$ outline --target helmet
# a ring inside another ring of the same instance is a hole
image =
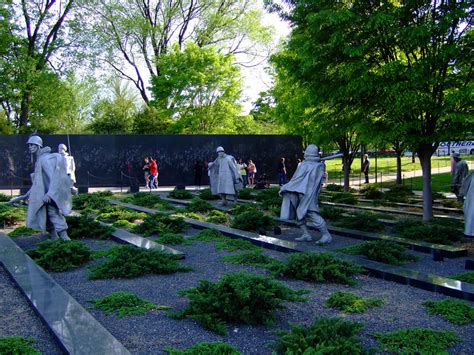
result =
[[[65,152],[67,151],[67,147],[66,145],[61,143],[61,144],[58,145],[58,151],[65,151]]]
[[[216,153],[223,152],[224,152],[224,148],[222,146],[218,146],[216,149]]]
[[[313,144],[310,144],[306,149],[304,155],[306,157],[319,157],[319,150],[317,146]]]
[[[34,144],[40,146],[38,147],[43,147],[43,143],[42,139],[38,136],[32,136],[28,138],[27,144]]]

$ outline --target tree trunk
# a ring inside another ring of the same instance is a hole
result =
[[[23,93],[21,103],[21,109],[18,126],[19,129],[22,130],[27,127],[29,115],[30,107],[30,103],[31,95],[29,91],[25,90]]]
[[[344,184],[344,192],[348,192],[349,191],[350,183],[350,159],[349,155],[344,154],[343,156]]]
[[[396,184],[401,185],[402,183],[402,173],[401,158],[402,152],[398,152],[397,150],[396,155]]]
[[[419,157],[423,175],[423,221],[429,221],[433,219],[433,206],[432,197],[431,174],[431,157],[433,152],[431,146],[420,149],[417,153]]]

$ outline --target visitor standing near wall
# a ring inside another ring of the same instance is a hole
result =
[[[158,188],[158,168],[156,160],[155,160],[151,157],[149,158],[150,162],[149,166],[150,168],[150,181],[149,186],[150,184],[150,189],[154,188]]]
[[[194,172],[194,185],[200,187],[202,182],[202,176],[203,166],[199,160],[198,159],[195,163],[193,168]]]
[[[237,163],[238,168],[242,178],[243,183],[243,187],[245,188],[248,182],[247,179],[247,164],[240,158],[238,158]]]
[[[256,166],[252,160],[249,160],[247,167],[248,177],[248,182],[249,186],[255,186],[255,178],[257,171],[257,170]]]
[[[148,188],[150,187],[150,166],[148,157],[145,157],[144,159],[144,163],[145,163],[142,169],[144,173],[145,183],[145,187]]]
[[[362,171],[364,174],[365,178],[365,182],[366,184],[369,183],[369,176],[370,162],[369,158],[367,154],[364,155],[364,160],[362,166]]]
[[[283,157],[281,157],[277,167],[278,177],[279,186],[284,186],[282,185],[286,184],[286,178],[287,172],[285,162],[285,158]]]
[[[469,170],[467,164],[465,160],[461,159],[459,153],[452,153],[452,157],[455,163],[453,173],[451,185],[451,190],[456,196],[459,200],[463,200],[459,193],[462,183],[464,179],[468,174]]]

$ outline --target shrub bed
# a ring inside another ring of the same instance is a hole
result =
[[[374,307],[378,307],[383,305],[383,301],[379,299],[372,299],[364,298],[357,296],[352,293],[348,292],[334,292],[328,299],[326,303],[326,307],[338,309],[344,312],[355,313],[363,313],[368,309]]]
[[[208,211],[207,222],[218,224],[225,224],[228,222],[227,215],[226,213],[218,210],[211,210],[209,212]]]
[[[356,196],[350,193],[342,192],[344,193],[337,193],[332,195],[331,197],[331,201],[335,203],[347,204],[351,205],[355,205],[359,202]]]
[[[161,244],[178,245],[185,244],[189,243],[182,235],[174,233],[171,233],[167,232],[169,233],[164,233],[159,236],[155,241]]]
[[[465,282],[469,283],[474,284],[474,271],[470,272],[466,272],[455,275],[450,277],[451,278]]]
[[[467,302],[459,300],[445,300],[441,301],[427,301],[422,304],[427,308],[428,314],[433,315],[441,315],[445,319],[452,323],[462,325],[467,324],[474,321],[474,307],[471,307]]]
[[[186,208],[187,211],[192,212],[206,212],[210,210],[215,209],[214,208],[210,203],[205,200],[198,198],[193,198],[189,204]]]
[[[33,346],[36,342],[31,338],[25,338],[17,336],[8,337],[0,338],[0,354],[23,355],[40,355],[40,352],[36,350]]]
[[[41,266],[45,269],[55,272],[59,272],[66,271],[85,264],[91,259],[91,250],[84,244],[77,241],[48,240],[37,244],[37,249],[26,252],[32,258]]]
[[[110,212],[102,213],[98,215],[97,219],[104,222],[111,223],[115,222],[119,220],[125,220],[131,222],[138,220],[143,220],[147,217],[146,213],[127,210],[122,208],[121,209],[114,211]]]
[[[169,347],[164,349],[164,351],[171,355],[211,355],[215,354],[224,355],[238,355],[240,354],[235,347],[223,342],[201,342],[189,348],[184,350],[180,350]]]
[[[171,191],[168,195],[168,197],[175,199],[191,199],[193,196],[190,192],[184,189],[180,189],[176,188],[175,189]]]
[[[228,255],[221,259],[225,262],[236,264],[247,265],[258,267],[267,267],[274,262],[274,259],[263,254],[259,247],[259,249],[247,251],[241,253]]]
[[[68,226],[68,234],[71,239],[106,239],[110,238],[114,230],[113,227],[103,225],[91,218],[87,216],[82,215],[80,216],[67,216],[66,219]]]
[[[462,240],[463,233],[459,229],[443,224],[444,222],[433,221],[428,223],[416,221],[401,221],[395,225],[394,230],[396,236],[407,239],[424,241],[432,243],[451,245],[455,242]]]
[[[213,195],[211,192],[211,189],[207,188],[206,189],[200,190],[199,194],[199,198],[203,199],[204,200],[217,200],[221,198],[217,195]]]
[[[103,193],[98,192],[90,194],[81,194],[74,196],[72,200],[73,204],[73,208],[77,210],[82,210],[86,209],[92,212],[102,211],[106,209],[106,208],[110,206],[109,202],[107,198],[109,195]]]
[[[0,204],[0,225],[4,226],[2,225],[10,226],[20,222],[24,222],[26,218],[25,208],[23,207],[15,207],[8,205],[4,204]]]
[[[390,241],[381,240],[379,241],[367,241],[348,247],[339,250],[346,253],[362,255],[371,260],[377,261],[389,264],[400,265],[409,262],[418,260],[417,257],[408,253],[405,247]]]
[[[336,221],[334,223],[335,226],[343,228],[352,229],[369,232],[379,232],[384,231],[385,227],[384,223],[378,220],[378,215],[372,213],[366,212],[354,212],[353,215],[348,216],[344,216],[340,218]]]
[[[124,202],[129,203],[143,207],[157,209],[161,211],[174,210],[174,207],[167,201],[165,201],[155,194],[144,192],[138,192],[121,200]]]
[[[30,236],[34,234],[41,233],[41,231],[24,226],[20,226],[22,227],[19,227],[7,234],[11,237],[26,236]]]
[[[173,216],[165,214],[159,212],[152,215],[148,215],[142,223],[136,226],[132,231],[143,234],[145,236],[149,236],[153,234],[165,233],[169,232],[174,233],[179,233],[185,229],[186,225],[182,217]]]
[[[248,188],[243,188],[245,189],[241,189],[238,194],[238,198],[245,200],[253,200],[255,199],[255,195],[253,194],[253,190]]]
[[[247,231],[256,231],[262,228],[265,229],[271,229],[274,223],[273,219],[269,216],[265,215],[260,211],[253,210],[255,211],[249,211],[241,213],[235,216],[231,224],[231,227]]]

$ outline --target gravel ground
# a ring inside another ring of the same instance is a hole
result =
[[[427,327],[442,330],[453,330],[465,341],[449,349],[450,354],[474,354],[474,324],[463,326],[456,326],[437,316],[428,316],[421,302],[428,299],[441,300],[449,297],[403,285],[364,276],[358,278],[358,285],[353,287],[328,283],[324,284],[315,284],[299,281],[281,280],[293,289],[305,289],[311,292],[307,295],[308,303],[287,303],[285,308],[276,313],[276,324],[272,327],[239,325],[230,325],[228,336],[220,336],[206,330],[193,320],[175,320],[168,317],[165,311],[153,311],[144,316],[119,318],[114,315],[106,316],[100,311],[91,308],[88,301],[121,290],[130,291],[157,304],[170,306],[177,310],[184,309],[188,301],[186,296],[176,295],[178,290],[187,289],[198,285],[200,279],[216,280],[227,272],[247,270],[257,273],[266,273],[261,269],[223,263],[219,260],[229,252],[216,250],[213,243],[194,242],[191,246],[176,246],[175,248],[186,253],[186,259],[181,262],[194,268],[193,272],[168,275],[149,275],[134,279],[101,280],[89,281],[87,277],[87,268],[83,267],[68,272],[51,274],[67,291],[83,305],[118,339],[134,354],[161,354],[166,346],[186,348],[202,341],[225,341],[237,347],[242,354],[272,354],[270,344],[276,340],[275,332],[280,329],[288,329],[289,322],[307,325],[320,316],[340,316],[346,319],[363,322],[365,327],[361,335],[362,343],[368,347],[377,347],[377,343],[370,333],[377,331],[389,331],[409,327]],[[350,291],[360,296],[380,298],[384,300],[384,306],[372,309],[363,314],[345,314],[324,307],[324,303],[331,293],[340,290]],[[87,244],[95,249],[102,249],[109,244],[102,241],[87,241]],[[285,256],[278,252],[265,250],[266,254],[278,257]],[[191,229],[186,234],[196,234],[195,230]]]
[[[0,338],[13,336],[30,337],[35,341],[34,347],[44,354],[64,354],[57,345],[53,337],[47,328],[33,310],[26,299],[16,286],[10,279],[6,271],[0,266]]]

